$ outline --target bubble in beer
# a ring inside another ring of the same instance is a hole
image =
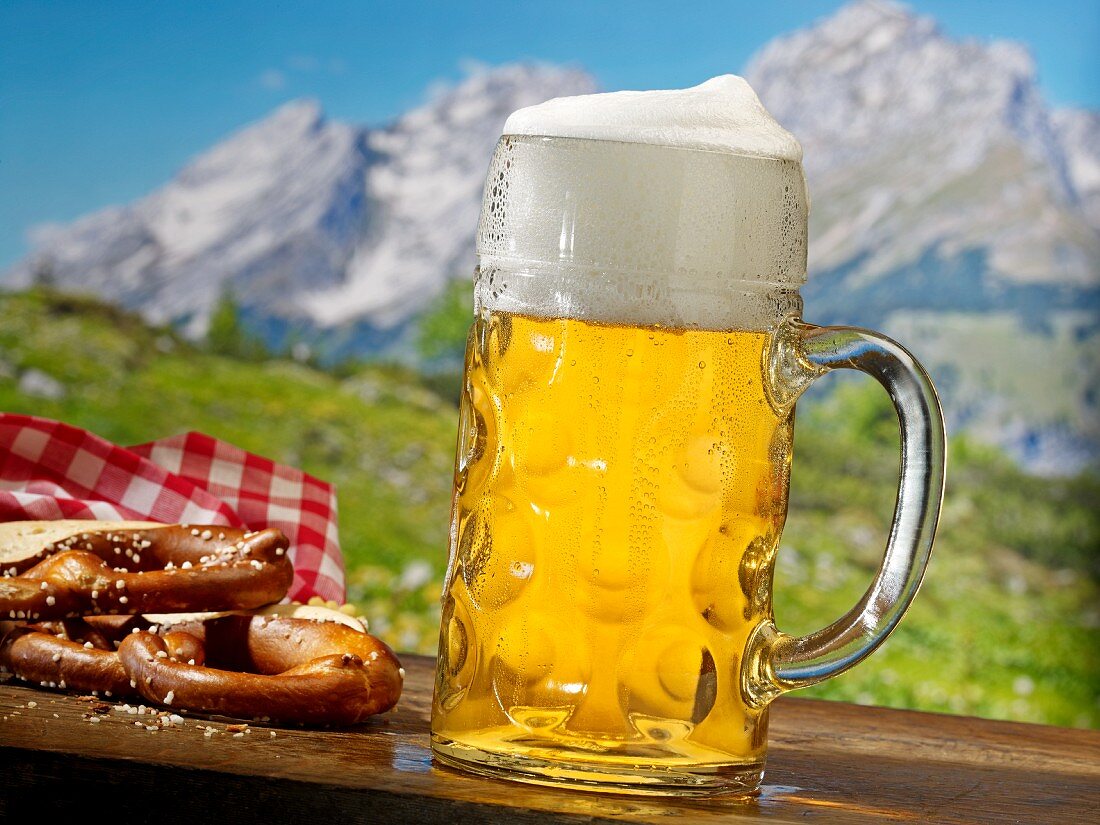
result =
[[[522,405],[517,404],[510,417],[511,421],[512,445],[515,455],[515,464],[526,474],[544,476],[558,471],[564,467],[573,449],[573,422],[565,421],[554,415],[552,410],[538,404]]]
[[[456,615],[456,601],[453,595],[447,598],[442,614],[441,624],[445,637],[445,643],[447,671],[452,677],[457,676],[464,668],[468,651],[468,644],[466,627],[461,618]]]
[[[532,576],[536,566],[534,541],[527,514],[505,496],[486,494],[464,523],[459,542],[459,555],[462,576],[474,605],[480,610],[496,610],[516,598]]]
[[[657,500],[663,512],[680,519],[698,518],[718,508],[720,504],[721,472],[720,458],[713,453],[713,437],[706,435],[693,435],[674,451],[672,463],[674,474],[662,480]],[[660,471],[657,467],[653,475],[658,475]]]
[[[775,553],[775,541],[768,541],[764,536],[757,536],[749,545],[741,559],[739,578],[742,590],[748,600],[743,612],[746,618],[763,609],[770,602],[770,589]]]
[[[673,625],[660,624],[642,630],[630,650],[620,663],[619,676],[623,684],[622,699],[624,712],[668,719],[691,719],[704,657],[709,654],[702,639],[686,627]]]
[[[737,522],[709,535],[702,545],[692,567],[690,580],[693,604],[699,615],[712,626],[726,633],[734,633],[744,626],[744,615],[747,602],[741,589],[741,565],[742,557],[760,529],[767,529],[760,522],[746,520],[744,524]]]

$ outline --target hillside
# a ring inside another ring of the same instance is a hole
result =
[[[456,410],[408,369],[373,365],[342,378],[287,360],[247,362],[211,354],[171,332],[148,326],[135,316],[92,301],[38,290],[0,295],[0,409],[64,419],[126,445],[196,428],[308,471],[337,484],[342,542],[348,564],[350,595],[368,614],[375,630],[400,649],[432,652],[436,644],[439,588],[444,569]],[[1001,453],[957,438],[950,445],[948,489],[936,552],[912,613],[878,655],[850,673],[809,694],[904,707],[1100,728],[1100,585],[1100,481],[1095,477],[1049,480],[1024,475]],[[896,488],[896,427],[879,389],[852,380],[799,414],[790,514],[776,573],[776,618],[787,631],[806,632],[840,615],[861,593],[878,561]]]

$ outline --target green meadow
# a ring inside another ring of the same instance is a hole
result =
[[[186,430],[199,430],[307,471],[336,485],[350,599],[370,618],[372,629],[400,650],[434,653],[439,612],[438,596],[446,561],[450,486],[457,413],[446,387],[454,387],[453,374],[422,375],[409,367],[371,364],[328,370],[264,353],[243,339],[228,317],[203,347],[94,301],[34,290],[0,295],[0,409],[65,420],[121,444],[134,444]],[[950,441],[948,485],[936,548],[925,582],[909,615],[876,656],[838,679],[804,692],[809,695],[924,710],[1085,727],[1100,727],[1100,480],[1095,473],[1065,480],[1029,477],[997,451],[955,438]],[[775,572],[776,623],[789,632],[809,632],[839,617],[864,592],[880,559],[895,495],[898,457],[896,422],[882,391],[868,382],[848,381],[799,408],[790,512]],[[445,361],[462,329],[447,310],[425,319],[421,341],[424,356]]]

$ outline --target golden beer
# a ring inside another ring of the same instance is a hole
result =
[[[816,327],[801,320],[809,203],[797,142],[772,120],[743,79],[723,76],[690,90],[569,97],[512,115],[488,165],[475,246],[474,323],[467,341],[447,570],[431,727],[433,756],[447,764],[504,778],[623,792],[663,794],[746,794],[758,789],[766,753],[768,705],[777,695],[841,674],[871,654],[893,630],[916,594],[931,551],[943,488],[944,428],[934,388],[912,355],[884,335],[849,327]],[[772,622],[771,593],[774,556],[786,514],[794,404],[808,385],[834,369],[857,369],[874,377],[891,397],[901,424],[901,469],[896,508],[883,561],[860,601],[836,621],[805,637],[786,634]]]
[[[750,788],[758,779],[765,752],[766,712],[742,701],[739,671],[750,633],[770,618],[773,558],[786,514],[793,416],[775,411],[766,393],[764,368],[770,335],[764,332],[675,329],[540,318],[483,309],[468,336],[455,479],[449,567],[445,585],[433,723],[433,748],[438,756],[489,770],[506,769],[562,779],[611,785],[626,772],[634,783],[687,784],[707,775],[738,774]]]

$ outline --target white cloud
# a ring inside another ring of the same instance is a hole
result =
[[[341,58],[331,58],[323,59],[309,54],[299,53],[286,58],[282,66],[268,68],[259,75],[257,82],[263,88],[270,91],[282,91],[292,83],[298,83],[311,75],[320,75],[339,76],[345,74],[348,69],[346,62]]]
[[[317,58],[311,55],[305,54],[298,54],[290,57],[287,61],[287,66],[292,70],[304,72],[311,72],[315,71],[319,68],[320,64]]]
[[[470,57],[463,57],[458,62],[459,70],[464,74],[471,77],[476,77],[488,73],[492,68],[491,64],[479,59]]]
[[[263,88],[273,91],[278,91],[284,89],[287,84],[287,76],[281,69],[269,68],[262,72],[259,77],[259,83]]]

